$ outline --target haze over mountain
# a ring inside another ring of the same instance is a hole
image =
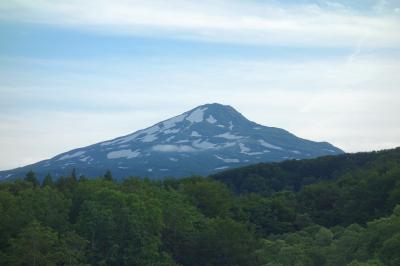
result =
[[[182,114],[156,124],[148,128],[115,139],[76,149],[58,155],[50,159],[27,166],[0,172],[0,179],[12,179],[22,177],[31,169],[41,178],[48,173],[56,177],[69,174],[75,168],[77,174],[92,177],[103,175],[107,169],[112,171],[114,177],[121,178],[129,176],[137,176],[155,178],[162,178],[168,176],[181,177],[194,174],[207,175],[225,169],[261,162],[283,161],[289,159],[297,159],[312,158],[325,155],[333,155],[343,153],[343,151],[326,142],[316,142],[300,138],[282,129],[260,125],[247,119],[232,107],[215,103],[200,106]]]

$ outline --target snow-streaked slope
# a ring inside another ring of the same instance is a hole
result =
[[[50,159],[28,166],[7,171],[0,172],[0,179],[22,177],[28,171],[32,169],[41,177],[48,173],[56,177],[69,174],[74,167],[77,173],[92,177],[100,176],[109,168],[115,177],[122,178],[128,176],[147,176],[153,178],[162,178],[168,176],[180,177],[195,174],[207,175],[219,170],[261,162],[309,158],[325,155],[335,155],[343,152],[339,149],[326,142],[315,142],[299,138],[282,129],[263,126],[248,120],[232,107],[219,104],[206,104],[142,130],[133,133],[129,135],[77,149],[58,155]]]

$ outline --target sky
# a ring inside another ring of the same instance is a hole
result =
[[[33,163],[69,150],[128,134],[189,110],[199,105],[216,102],[231,105],[249,119],[264,125],[283,128],[300,137],[318,141],[327,141],[348,152],[370,151],[400,146],[400,0],[327,0],[278,1],[274,0],[219,0],[187,1],[69,0],[7,0],[0,3],[0,171]]]

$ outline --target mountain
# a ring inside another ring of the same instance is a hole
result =
[[[195,174],[206,175],[225,169],[261,162],[281,161],[289,159],[297,159],[312,158],[325,155],[334,155],[343,153],[343,151],[326,142],[315,142],[300,138],[280,128],[264,126],[248,120],[231,106],[213,103],[200,106],[182,114],[156,124],[150,127],[122,137],[66,152],[47,160],[23,167],[0,172],[0,179],[13,179],[24,176],[31,169],[41,178],[49,172],[55,177],[70,174],[74,167],[77,174],[93,177],[103,175],[107,169],[111,170],[114,177],[121,178],[128,176],[135,176],[148,177],[156,179],[168,176],[181,177]]]

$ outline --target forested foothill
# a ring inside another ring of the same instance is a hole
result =
[[[400,148],[378,152],[347,154],[310,159],[252,165],[219,173],[209,177],[191,177],[180,179],[153,180],[131,177],[116,182],[109,171],[102,177],[90,177],[78,176],[74,170],[69,176],[54,179],[49,175],[39,182],[34,173],[30,172],[18,181],[0,183],[0,265],[266,265],[270,266],[303,265],[346,265],[357,266],[400,265]]]

